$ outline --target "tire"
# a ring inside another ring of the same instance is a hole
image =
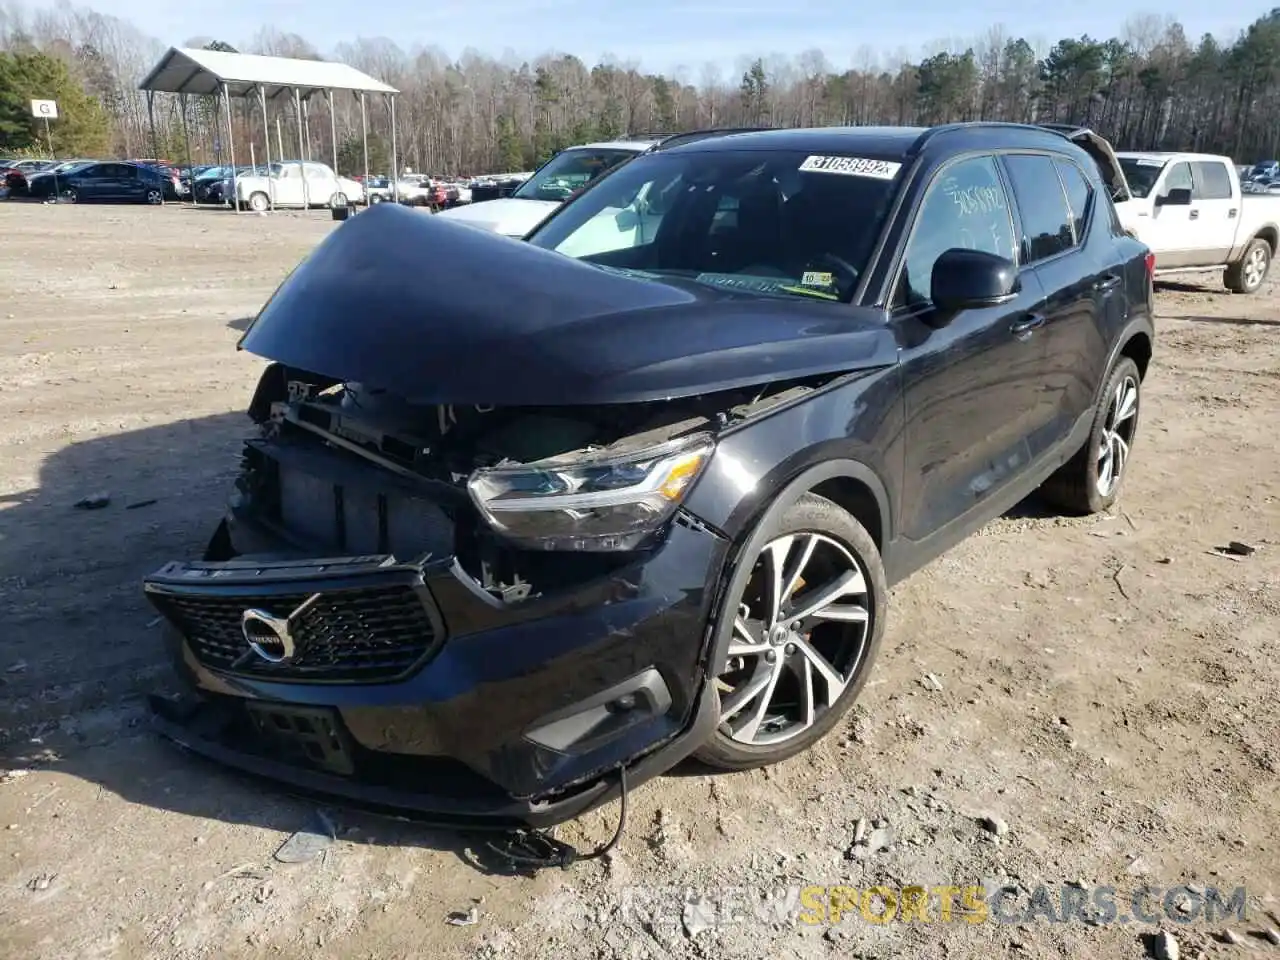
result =
[[[1260,289],[1267,276],[1273,252],[1268,242],[1260,238],[1254,238],[1247,247],[1240,260],[1233,263],[1224,271],[1223,283],[1231,292],[1241,294],[1254,294]]]
[[[749,577],[727,595],[718,619],[732,618],[734,625],[727,661],[714,666],[722,719],[710,739],[695,752],[695,759],[720,770],[743,770],[775,763],[804,751],[828,733],[851,707],[868,678],[883,635],[888,593],[882,562],[872,538],[857,520],[830,500],[807,493],[780,516],[765,520],[764,547],[739,561],[751,564]],[[802,618],[798,631],[788,631],[784,623],[832,586],[839,575],[849,582],[850,589],[820,611],[827,616]],[[772,558],[782,555],[782,618],[768,616],[771,605],[759,588],[771,580]],[[843,685],[833,690],[813,655],[818,655]],[[806,665],[810,677],[807,717],[802,692]],[[748,696],[766,674],[771,678],[761,694]],[[821,578],[816,586],[809,586],[806,575]],[[769,620],[785,621],[770,630]],[[862,623],[850,618],[865,614]],[[796,583],[786,591],[785,581]]]
[[[150,205],[158,205],[163,203],[164,197],[163,191],[154,188],[147,191],[145,197],[145,202]]]
[[[70,203],[78,203],[78,191],[74,188],[67,188],[61,191],[59,198],[61,202]]]
[[[337,208],[350,206],[349,198],[340,191],[335,193],[329,198],[328,205],[331,210]]]
[[[1040,489],[1041,498],[1066,513],[1086,515],[1106,511],[1119,499],[1139,424],[1141,409],[1142,380],[1137,365],[1129,357],[1120,357],[1107,380],[1088,440],[1076,454],[1046,480]],[[1132,411],[1119,421],[1118,403],[1128,404],[1121,394],[1122,388],[1126,395],[1132,389]],[[1120,459],[1119,475],[1106,484],[1104,461],[1114,466],[1116,456]],[[1117,435],[1124,445],[1120,448],[1110,439]],[[1110,455],[1104,448],[1104,443],[1109,443]]]
[[[248,199],[248,207],[255,212],[262,213],[270,209],[271,204],[268,196],[265,192],[257,191],[250,195]]]

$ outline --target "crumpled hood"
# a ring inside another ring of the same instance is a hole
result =
[[[692,395],[779,380],[894,364],[898,345],[879,311],[804,299],[755,296],[724,292],[702,284],[671,284],[619,275],[528,244],[389,203],[365,210],[341,225],[296,268],[267,302],[239,342],[240,349],[312,373],[386,389],[414,403],[439,404],[543,405],[635,402]]]
[[[506,236],[523,237],[561,204],[555,201],[517,199],[508,197],[445,209],[436,216],[478,227]]]

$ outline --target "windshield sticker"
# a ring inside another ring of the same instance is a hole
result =
[[[1160,167],[1164,165],[1165,161],[1161,159],[1143,158],[1139,158],[1136,163],[1140,166],[1147,166]]]
[[[887,180],[894,179],[903,164],[897,162],[844,156],[823,156],[815,155],[807,157],[799,167],[800,172],[820,172]]]
[[[830,287],[834,285],[834,277],[832,273],[828,272],[807,271],[802,274],[801,281],[801,285],[807,287]]]

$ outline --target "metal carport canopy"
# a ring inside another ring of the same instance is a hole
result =
[[[300,160],[310,153],[302,148],[304,137],[309,145],[309,133],[304,133],[302,102],[319,91],[328,100],[333,144],[333,170],[338,171],[338,148],[333,93],[338,90],[356,94],[360,102],[365,174],[368,179],[368,141],[365,97],[369,92],[386,96],[390,107],[391,133],[391,157],[393,173],[398,169],[396,142],[395,97],[400,91],[344,63],[172,47],[138,85],[146,93],[154,147],[159,150],[154,121],[154,94],[159,93],[177,94],[183,104],[183,122],[187,159],[190,164],[190,148],[186,125],[186,96],[214,96],[225,101],[228,148],[232,165],[233,205],[240,209],[230,99],[257,97],[261,104],[267,148],[266,161],[270,166],[270,136],[267,126],[267,102],[291,92],[297,117]],[[274,198],[268,185],[269,202],[274,210]],[[309,206],[304,180],[304,206]]]
[[[339,90],[395,95],[398,90],[346,64],[333,62],[285,58],[176,47],[170,49],[139,84],[139,89],[151,92],[193,95],[245,97],[262,90],[269,99],[298,90],[304,97],[314,92]]]

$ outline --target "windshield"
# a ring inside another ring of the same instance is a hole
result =
[[[554,157],[512,194],[514,198],[553,201],[564,200],[603,173],[620,163],[637,155],[636,150],[596,148],[572,148],[564,151]]]
[[[596,265],[654,278],[679,277],[720,288],[776,295],[849,301],[868,260],[891,204],[899,165],[896,161],[850,157],[815,157],[799,152],[720,151],[647,155],[626,166],[565,207],[528,238],[529,242]]]
[[[1149,195],[1167,161],[1156,158],[1119,157],[1119,161],[1132,195],[1137,198],[1144,198]]]

